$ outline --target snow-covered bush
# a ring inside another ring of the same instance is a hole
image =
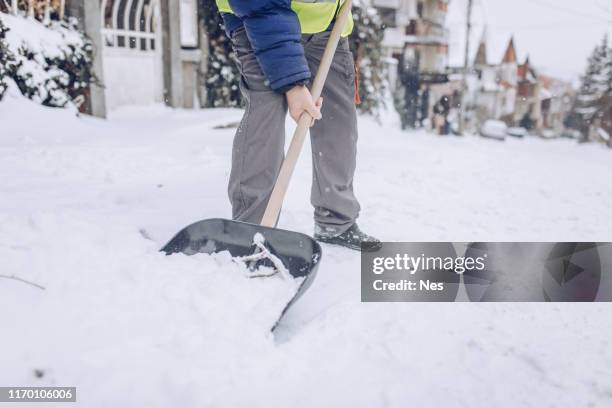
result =
[[[358,76],[360,101],[358,108],[360,112],[377,116],[380,109],[384,107],[385,90],[387,83],[387,73],[383,58],[382,44],[384,29],[382,21],[376,9],[365,2],[354,2],[352,10],[354,24],[354,29],[349,39],[354,58]]]
[[[6,41],[6,33],[8,30],[3,23],[0,19],[0,101],[2,97],[8,86],[7,81],[10,77],[12,71],[14,67],[14,59],[9,51],[7,42]]]
[[[2,53],[13,61],[7,64],[3,62],[1,68],[17,85],[23,95],[46,106],[62,107],[72,101],[78,105],[89,84],[97,82],[92,70],[92,44],[76,27],[76,21],[63,22],[52,21],[45,25],[31,18],[1,14],[0,19],[9,30],[4,33],[6,51]]]
[[[240,76],[232,49],[231,43],[225,32],[223,25],[223,21],[214,2],[204,1],[202,17],[205,25],[208,39],[209,52],[206,72],[202,75],[204,76],[203,81],[206,87],[206,98],[204,102],[204,106],[209,107],[235,107],[241,105],[241,94],[239,88]]]

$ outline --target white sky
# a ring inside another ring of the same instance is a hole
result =
[[[529,54],[531,62],[544,73],[568,80],[575,80],[583,73],[588,55],[606,32],[612,36],[612,0],[475,0],[472,14],[473,32],[470,48],[472,62],[485,25],[488,39],[488,62],[499,62],[511,35],[514,34],[515,44],[520,63]],[[451,65],[463,65],[466,13],[468,0],[451,0],[447,22],[451,32],[449,56]]]

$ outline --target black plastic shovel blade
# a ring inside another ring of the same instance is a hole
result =
[[[304,278],[294,296],[285,307],[274,326],[273,330],[291,305],[308,289],[316,275],[317,268],[321,257],[321,247],[314,239],[302,233],[267,227],[255,224],[223,219],[207,219],[191,224],[180,231],[160,250],[168,255],[180,252],[187,255],[191,255],[199,253],[213,253],[227,251],[234,257],[251,255],[255,250],[253,243],[256,233],[261,234],[265,240],[265,245],[270,252],[280,259],[291,275],[296,278]]]

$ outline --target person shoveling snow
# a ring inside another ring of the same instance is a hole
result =
[[[353,179],[356,163],[357,118],[355,104],[355,69],[347,38],[353,30],[352,17],[348,17],[340,32],[341,39],[331,61],[331,66],[320,97],[307,87],[313,73],[324,69],[320,64],[333,27],[341,20],[339,9],[347,2],[338,0],[317,3],[261,0],[246,1],[230,0],[216,0],[239,62],[238,67],[242,76],[241,89],[247,106],[234,140],[229,188],[233,219],[253,223],[261,223],[276,183],[284,156],[285,120],[287,112],[298,124],[302,115],[315,119],[310,131],[314,175],[310,201],[314,207],[315,239],[321,242],[335,244],[358,250],[376,250],[381,246],[378,240],[360,231],[356,223],[360,207],[353,191]]]

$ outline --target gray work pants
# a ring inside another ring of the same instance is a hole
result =
[[[244,29],[239,29],[232,34],[232,42],[239,64],[239,69],[242,76],[241,90],[246,101],[246,110],[234,139],[232,157],[232,166],[228,190],[234,219],[254,223],[260,223],[284,157],[285,121],[288,109],[285,96],[270,90]],[[313,181],[311,191],[311,203],[314,207],[315,233],[327,235],[337,235],[348,229],[358,216],[360,206],[353,192],[353,179],[355,168],[357,133],[357,121],[354,101],[355,85],[354,63],[347,39],[342,38],[338,47],[323,92],[322,118],[310,130],[313,170]],[[311,72],[316,72],[330,32],[302,36],[302,43]]]

